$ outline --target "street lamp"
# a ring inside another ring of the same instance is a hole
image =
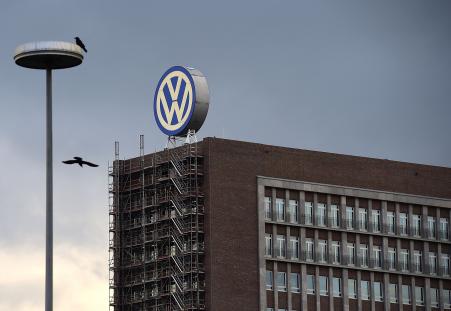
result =
[[[83,60],[83,53],[81,48],[77,45],[69,42],[53,41],[47,41],[45,42],[37,42],[24,44],[17,47],[14,54],[14,60],[16,64],[25,68],[46,70],[46,254],[45,287],[45,311],[53,311],[53,164],[52,127],[52,70],[70,68],[81,64]]]

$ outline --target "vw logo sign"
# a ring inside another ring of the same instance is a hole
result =
[[[208,112],[209,100],[209,94],[206,79],[201,72],[193,68],[178,66],[174,66],[165,72],[161,78],[157,86],[154,97],[154,114],[157,125],[164,134],[171,136],[183,136],[187,134],[189,130],[198,131],[202,125]]]

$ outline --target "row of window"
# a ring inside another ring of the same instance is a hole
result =
[[[400,249],[397,256],[397,248],[388,247],[387,254],[384,254],[381,246],[372,245],[371,255],[367,244],[359,244],[359,248],[357,251],[354,243],[347,243],[345,252],[343,255],[340,241],[331,241],[331,252],[329,255],[328,240],[318,240],[316,247],[313,239],[309,238],[305,239],[302,256],[300,256],[300,246],[299,237],[290,236],[288,250],[285,235],[277,235],[274,248],[272,234],[265,234],[265,255],[267,256],[297,260],[301,259],[307,261],[325,263],[352,265],[357,265],[363,267],[380,268],[384,268],[388,270],[399,270],[405,272],[410,272],[436,274],[443,276],[450,276],[450,255],[442,253],[439,259],[439,266],[437,260],[437,253],[428,251],[425,257],[421,250],[414,250],[412,264],[410,260],[411,255],[409,249]]]
[[[368,209],[362,208],[346,207],[346,216],[342,225],[341,218],[340,207],[335,204],[331,204],[328,210],[326,204],[318,202],[314,213],[313,202],[304,202],[304,209],[300,212],[303,216],[303,224],[308,225],[326,226],[327,218],[329,227],[341,228],[340,227],[350,230],[358,229],[363,231],[384,232],[391,234],[397,233],[401,235],[411,235],[417,237],[424,237],[434,239],[448,240],[449,236],[449,222],[448,218],[440,218],[438,231],[436,225],[436,217],[427,216],[427,220],[426,232],[422,234],[422,215],[413,214],[410,220],[407,213],[399,213],[399,222],[396,221],[396,213],[391,211],[387,211],[385,223],[385,228],[382,228],[381,210],[371,210],[371,215],[368,215]],[[265,216],[266,220],[271,220],[294,223],[300,223],[298,200],[289,200],[288,205],[288,210],[286,210],[285,200],[280,198],[276,198],[275,207],[275,217],[273,217],[272,202],[271,197],[265,197]]]
[[[372,291],[370,288],[370,281],[365,280],[361,280],[359,287],[356,279],[349,278],[347,282],[348,288],[347,296],[351,299],[357,299],[359,291],[361,300],[370,300],[372,294],[375,301],[384,302],[384,283],[375,281],[372,285]],[[288,290],[294,293],[300,293],[301,289],[301,279],[299,273],[290,273],[289,285],[287,282],[287,272],[277,272],[274,280],[273,271],[266,270],[266,289],[284,292]],[[332,288],[329,289],[329,278],[326,276],[318,276],[319,296],[328,296],[331,289],[332,297],[342,297],[342,278],[332,277]],[[417,306],[424,306],[425,302],[425,292],[424,287],[419,286],[415,286],[415,300]],[[401,294],[402,304],[411,304],[411,285],[401,285]],[[315,275],[306,275],[306,293],[314,296],[316,288]],[[390,303],[398,303],[398,284],[388,283],[389,299]],[[439,288],[430,288],[430,293],[431,307],[438,307],[440,302]],[[444,308],[451,308],[451,290],[443,289]]]

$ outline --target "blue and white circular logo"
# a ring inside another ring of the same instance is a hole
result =
[[[194,111],[196,104],[196,90],[192,75],[187,69],[181,66],[174,66],[165,72],[161,78],[156,89],[154,99],[154,114],[156,122],[162,132],[170,136],[177,136],[186,132]]]

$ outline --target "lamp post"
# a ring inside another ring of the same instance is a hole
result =
[[[24,44],[17,47],[14,54],[14,60],[16,64],[25,68],[46,70],[46,253],[45,276],[45,311],[53,311],[53,160],[52,127],[52,70],[69,68],[77,66],[81,64],[83,60],[83,53],[81,48],[77,45],[69,42],[50,41],[38,42]]]

